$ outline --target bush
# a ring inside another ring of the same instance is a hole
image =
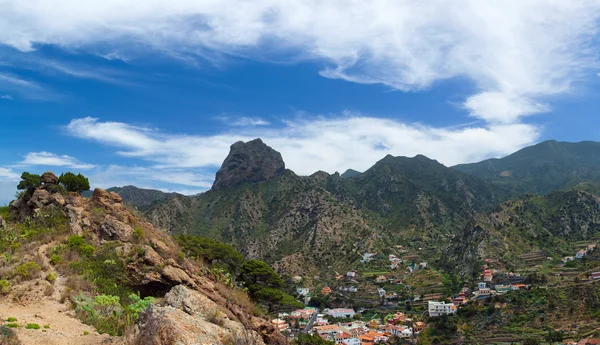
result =
[[[206,314],[206,319],[207,321],[220,326],[223,326],[224,322],[224,320],[221,314],[218,310],[215,309],[212,313],[211,311],[207,316]]]
[[[50,264],[55,265],[60,264],[62,261],[62,259],[60,255],[56,254],[52,254],[49,260]]]
[[[5,321],[10,322],[16,322],[18,321],[17,318],[12,317],[10,317]]]
[[[64,187],[67,191],[72,192],[80,193],[86,191],[90,189],[89,180],[81,174],[76,175],[70,172],[66,172],[68,173],[61,174],[59,178],[59,184]]]
[[[13,330],[4,326],[0,326],[0,344],[5,345],[22,345],[17,336]]]
[[[25,328],[27,329],[31,329],[38,330],[41,328],[39,324],[27,324]]]
[[[5,295],[9,293],[10,291],[10,282],[4,279],[0,279],[0,295]]]
[[[131,294],[128,298],[129,304],[122,306],[119,296],[104,295],[100,295],[93,298],[81,294],[72,298],[76,306],[75,311],[78,317],[85,323],[93,326],[97,329],[99,333],[106,333],[115,336],[121,336],[127,328],[132,326],[138,319],[139,313],[155,302],[154,298],[148,297],[141,299],[137,294]]]
[[[21,180],[18,185],[17,188],[19,190],[24,190],[32,188],[35,188],[41,185],[41,176],[36,174],[32,174],[28,172],[23,172],[21,176]]]
[[[53,272],[47,273],[46,280],[52,284],[54,284],[54,283],[58,277],[57,273]]]
[[[134,229],[133,234],[134,241],[137,243],[139,243],[144,239],[145,235],[143,230],[140,226],[136,226]]]
[[[25,263],[24,263],[16,267],[16,273],[25,279],[32,278],[38,273],[41,271],[41,266],[36,263],[32,261],[29,262]]]
[[[95,252],[96,248],[93,246],[87,243],[83,237],[78,235],[73,235],[68,238],[67,243],[68,247],[76,251],[85,256],[90,256]]]
[[[20,326],[16,323],[8,323],[4,326],[11,328],[17,328]]]

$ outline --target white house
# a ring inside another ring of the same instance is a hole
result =
[[[364,252],[363,257],[360,261],[362,263],[367,263],[373,260],[375,255],[374,253],[365,253]]]
[[[378,293],[380,297],[383,297],[387,294],[386,293],[385,289],[381,288],[378,288]]]
[[[347,271],[346,278],[351,279],[352,279],[356,278],[357,274],[357,273],[353,271],[349,271],[348,273]]]
[[[443,315],[453,314],[457,312],[457,307],[453,304],[448,304],[444,302],[440,302],[430,301],[428,303],[428,308],[429,316],[431,317],[435,317]]]
[[[334,309],[325,309],[324,312],[329,315],[335,318],[351,318],[355,315],[355,311],[353,309],[341,308],[338,308]]]
[[[342,341],[342,344],[345,345],[360,345],[361,343],[360,339],[356,338],[350,338]]]
[[[305,296],[309,294],[309,289],[307,288],[297,288],[297,291],[296,289],[297,294],[301,296]]]

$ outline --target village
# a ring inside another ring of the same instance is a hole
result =
[[[296,295],[308,307],[287,313],[281,313],[271,321],[275,327],[292,339],[301,333],[310,334],[338,344],[351,345],[368,345],[388,342],[394,338],[412,344],[432,319],[447,315],[456,314],[462,306],[520,290],[527,290],[533,287],[550,288],[557,285],[574,283],[567,271],[578,260],[583,260],[597,248],[595,242],[575,251],[573,256],[568,256],[543,266],[538,263],[551,258],[542,257],[538,252],[521,255],[521,259],[529,265],[521,272],[506,271],[495,267],[495,260],[486,259],[477,282],[452,293],[441,283],[430,284],[424,280],[416,280],[416,278],[442,276],[414,254],[401,257],[393,253],[386,256],[388,274],[377,274],[385,271],[368,271],[360,273],[356,269],[343,274],[335,273],[330,282],[316,288],[301,286],[305,278],[297,276],[291,279],[297,284]],[[533,268],[541,270],[545,267],[554,267],[559,273],[549,273],[550,278],[535,280],[528,272]],[[583,278],[576,278],[576,283],[592,283],[600,279],[600,270],[587,273]],[[380,264],[383,260],[374,253],[364,253],[359,263],[367,266],[379,258]],[[360,303],[371,301],[370,307]],[[314,303],[316,298],[321,305]],[[422,285],[415,286],[415,282]]]

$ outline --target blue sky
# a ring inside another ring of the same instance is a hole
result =
[[[259,137],[282,153],[288,167],[302,175],[322,170],[332,173],[350,168],[364,170],[387,154],[412,156],[421,153],[448,165],[498,157],[545,139],[572,141],[600,140],[598,118],[600,82],[598,61],[600,4],[596,1],[506,1],[499,5],[475,0],[449,1],[333,1],[325,3],[305,0],[275,1],[193,1],[117,0],[80,2],[69,0],[3,0],[0,16],[0,134],[0,205],[11,200],[21,172],[76,171],[89,176],[93,187],[133,185],[192,194],[208,189],[232,142]]]

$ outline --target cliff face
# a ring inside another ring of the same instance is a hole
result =
[[[39,260],[39,270],[38,285],[44,287],[44,277],[50,274],[57,274],[53,281],[57,281],[52,294],[33,293],[26,299],[28,303],[56,303],[61,298],[98,290],[103,286],[112,291],[124,287],[145,296],[167,297],[165,305],[157,305],[143,314],[138,332],[115,342],[122,344],[150,344],[179,345],[205,343],[220,343],[226,338],[236,338],[240,332],[254,344],[270,343],[277,344],[286,340],[266,320],[253,316],[247,304],[240,305],[232,298],[233,292],[212,278],[205,267],[181,256],[179,247],[168,234],[158,230],[151,224],[130,212],[118,194],[99,189],[95,189],[90,199],[62,191],[54,182],[49,182],[37,188],[31,189],[10,204],[11,219],[0,228],[0,247],[10,248],[11,256],[20,260],[0,263],[2,271],[17,270],[17,263],[32,259]],[[21,284],[29,286],[33,283],[16,279],[10,280],[11,288],[6,300],[15,299]],[[25,240],[22,245],[15,246],[13,233],[24,231]],[[86,277],[97,277],[86,283],[81,282],[75,287],[68,281],[87,279]],[[212,323],[206,317],[210,312],[220,317]],[[166,322],[171,316],[181,319],[181,323]],[[53,252],[55,257],[53,264],[49,259]],[[93,286],[106,280],[109,284]],[[200,302],[196,305],[189,305],[191,300]],[[161,324],[160,331],[151,325]],[[107,275],[102,270],[115,271]],[[82,286],[87,288],[77,291]]]
[[[280,153],[267,146],[259,138],[246,143],[242,142],[237,142],[232,145],[229,154],[216,174],[215,181],[212,188],[215,190],[234,186],[246,182],[252,183],[271,180],[285,171],[285,165]]]

